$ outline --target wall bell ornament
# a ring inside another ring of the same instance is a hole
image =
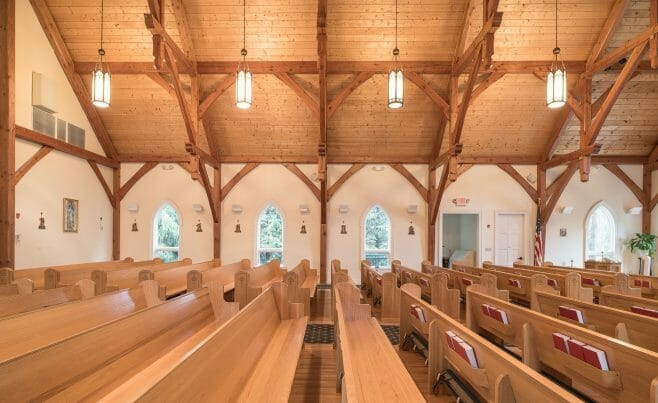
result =
[[[46,229],[45,224],[45,217],[44,219],[43,214],[41,211],[40,215],[41,213],[39,220],[39,224],[38,229],[40,230],[44,230]]]
[[[415,235],[415,230],[413,226],[413,222],[410,222],[410,225],[408,231],[408,235]]]
[[[237,233],[241,233],[242,231],[241,232],[241,227],[239,221],[239,219],[236,224],[234,232]]]
[[[199,219],[196,225],[196,232],[203,232],[202,227],[200,220]]]
[[[133,221],[131,231],[134,232],[138,232],[138,226],[136,220],[134,220],[134,223]]]
[[[346,226],[343,220],[343,224],[342,222],[341,227],[340,234],[347,234],[347,231]]]
[[[303,221],[301,226],[300,233],[301,234],[307,234],[307,231],[304,221]]]

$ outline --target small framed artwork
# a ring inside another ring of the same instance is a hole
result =
[[[79,210],[78,212],[79,201],[74,199],[63,198],[63,232],[69,232],[78,233],[78,224]]]
[[[565,228],[560,228],[559,232],[559,236],[562,237],[566,237],[567,235],[567,229]]]

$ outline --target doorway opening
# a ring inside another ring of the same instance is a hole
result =
[[[471,213],[444,213],[442,216],[442,248],[441,252],[442,260],[442,266],[451,268],[454,263],[462,264],[472,266],[476,266],[479,253],[479,239],[478,235],[479,221],[479,214]]]

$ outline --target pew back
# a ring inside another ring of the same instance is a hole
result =
[[[272,284],[283,280],[283,276],[287,270],[280,268],[280,263],[278,259],[275,259],[263,265],[256,267],[251,270],[240,270],[235,273],[234,287],[235,291],[235,301],[238,302],[241,309],[245,306]]]
[[[79,281],[74,285],[70,286],[38,291],[30,294],[20,294],[0,297],[0,318],[6,317],[68,302],[90,298],[95,295],[95,286],[92,280],[85,279]]]
[[[318,269],[310,269],[310,261],[304,258],[299,264],[292,269],[287,271],[283,276],[283,280],[288,286],[288,290],[289,302],[301,303],[304,304],[304,310],[306,316],[310,315],[310,299],[315,296],[316,288],[318,281]]]
[[[96,294],[123,289],[136,287],[142,281],[152,279],[148,273],[172,269],[178,267],[192,264],[192,260],[187,258],[176,261],[167,263],[161,263],[145,266],[135,266],[118,270],[113,270],[109,271],[103,270],[92,270],[90,277],[96,284]],[[148,274],[140,278],[140,275],[144,270]]]
[[[199,263],[180,266],[162,271],[156,271],[146,275],[151,279],[155,280],[166,289],[166,297],[170,298],[174,296],[179,295],[187,291],[187,274],[193,270],[198,270],[202,271],[219,266],[219,262],[218,258],[213,260]]]
[[[137,262],[114,262],[107,264],[84,265],[62,266],[46,268],[43,273],[43,286],[46,290],[64,286],[71,285],[82,279],[91,279],[91,273],[95,270],[111,271],[120,270],[131,267],[142,266],[146,267],[148,266],[157,265],[162,263],[161,259],[158,258],[150,260]]]
[[[224,286],[224,291],[227,292],[232,291],[234,288],[235,273],[241,270],[250,270],[252,266],[249,259],[243,259],[243,260],[233,263],[216,267],[212,267],[205,270],[192,270],[187,273],[187,288],[188,292],[201,288],[211,282],[215,282]]]

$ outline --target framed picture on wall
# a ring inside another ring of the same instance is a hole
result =
[[[63,198],[63,232],[71,232],[78,233],[78,226],[79,210],[78,212],[79,201],[74,199]]]
[[[560,228],[559,232],[559,236],[562,237],[566,237],[567,235],[567,229],[565,228]]]

